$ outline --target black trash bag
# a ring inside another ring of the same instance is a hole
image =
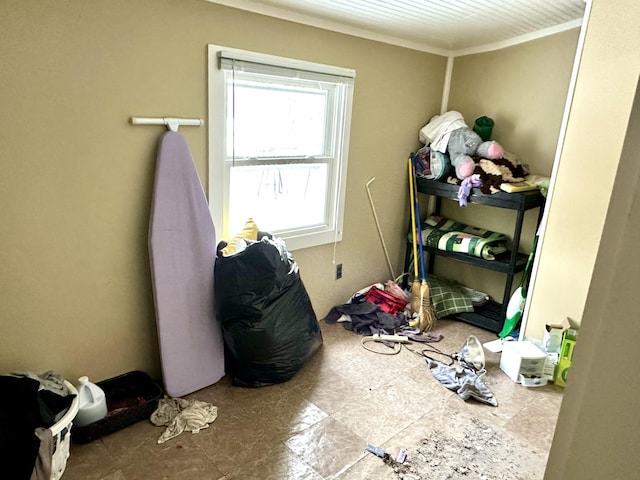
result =
[[[217,317],[221,324],[226,348],[226,365],[231,374],[233,385],[248,387],[260,387],[284,382],[292,378],[295,374],[322,344],[322,337],[317,318],[306,290],[300,277],[297,265],[282,243],[264,237],[260,242],[253,242],[243,251],[227,257],[219,257],[216,261],[214,271],[215,298]]]

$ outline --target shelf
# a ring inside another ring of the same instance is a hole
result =
[[[451,318],[457,319],[498,334],[502,330],[503,324],[503,305],[500,304],[490,299],[487,303],[479,307],[475,307],[474,312],[469,312],[459,313],[451,316]]]
[[[471,255],[462,253],[446,251],[429,247],[423,247],[425,251],[431,254],[453,259],[458,261],[476,266],[481,268],[503,273],[518,273],[524,271],[529,256],[521,253],[517,253],[515,265],[511,266],[511,251],[498,255],[495,260],[488,260]]]
[[[472,188],[468,199],[468,203],[484,205],[515,210],[527,210],[538,207],[543,205],[545,200],[539,190],[511,193],[501,191],[493,194],[485,194],[478,188]],[[443,198],[447,198],[458,202],[458,194],[459,186],[457,185],[417,177],[417,192]]]
[[[475,204],[512,210],[516,211],[516,216],[512,240],[511,250],[500,255],[494,260],[487,260],[467,254],[445,251],[430,247],[423,247],[428,254],[427,273],[433,273],[435,257],[441,257],[448,258],[484,269],[495,271],[505,275],[502,303],[491,300],[484,305],[476,308],[474,312],[456,314],[451,317],[493,332],[498,334],[502,329],[515,275],[525,270],[529,254],[518,253],[525,212],[532,209],[539,208],[538,217],[538,225],[542,217],[545,199],[539,190],[511,193],[501,191],[494,194],[485,194],[478,188],[473,188],[467,200],[469,204]],[[434,214],[439,215],[441,210],[443,197],[458,202],[458,193],[460,186],[418,177],[416,179],[418,193],[434,196],[436,198]],[[407,269],[411,258],[411,242],[408,240],[405,255],[405,270]]]

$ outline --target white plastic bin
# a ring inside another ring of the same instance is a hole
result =
[[[76,388],[69,382],[65,380],[65,384],[69,390],[69,394],[76,395],[64,416],[50,428],[52,435],[52,447],[53,451],[52,455],[51,476],[51,480],[59,480],[62,476],[65,470],[67,460],[69,456],[71,439],[71,432],[72,422],[78,412],[79,400]]]

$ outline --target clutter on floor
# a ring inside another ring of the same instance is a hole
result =
[[[217,317],[221,324],[227,352],[226,360],[234,385],[249,387],[259,387],[281,383],[290,379],[316,351],[322,345],[322,337],[315,313],[293,256],[286,249],[285,243],[279,238],[269,238],[265,236],[259,241],[249,241],[245,249],[232,255],[219,257],[215,263],[214,274]]]
[[[465,401],[471,398],[480,402],[493,406],[498,406],[497,399],[481,379],[486,372],[485,365],[485,357],[483,347],[477,337],[470,335],[460,351],[449,354],[433,346],[426,346],[420,351],[413,352],[425,358],[426,363],[435,379],[447,388],[455,392],[461,399]],[[434,356],[448,359],[445,361],[437,360]]]
[[[400,480],[446,480],[464,478],[470,478],[484,480],[507,480],[537,478],[536,472],[531,472],[531,465],[546,461],[546,453],[535,449],[504,431],[501,431],[477,418],[463,418],[456,413],[451,416],[456,425],[451,432],[435,430],[415,445],[405,447],[405,459],[401,462],[385,452],[381,455],[383,462],[390,467]]]
[[[414,353],[425,358],[426,363],[435,378],[447,388],[456,392],[463,401],[472,398],[488,405],[497,406],[497,400],[480,378],[485,372],[483,347],[475,336],[470,336],[459,352],[447,354],[432,346],[424,345],[420,351],[407,346],[413,342],[427,344],[436,343],[443,338],[436,332],[424,331],[410,322],[412,306],[405,291],[402,296],[391,285],[398,286],[393,282],[388,282],[384,285],[376,284],[356,292],[346,304],[333,307],[324,318],[329,324],[342,323],[345,329],[364,335],[360,342],[365,349],[379,354],[396,355],[402,350],[403,346]],[[451,362],[446,364],[432,357],[438,355],[448,358]],[[372,348],[372,343],[380,343],[388,348]],[[468,293],[461,290],[463,296]],[[457,360],[457,366],[451,366]],[[411,296],[415,296],[415,292],[411,292]]]
[[[104,392],[107,409],[107,414],[102,418],[84,425],[74,425],[72,439],[74,443],[84,444],[143,420],[147,420],[157,407],[159,399],[163,396],[163,389],[145,373],[141,371],[133,371],[95,383],[95,387]]]
[[[567,377],[572,364],[572,361],[579,331],[578,325],[572,318],[566,317],[561,323],[555,324],[547,324],[545,327],[545,333],[540,348],[544,350],[547,354],[547,362],[545,365],[544,377],[555,384],[562,387],[566,386]]]
[[[476,371],[469,368],[458,368],[438,362],[429,359],[427,362],[433,376],[442,384],[447,388],[455,392],[461,399],[465,401],[471,398],[480,402],[496,407],[498,406],[498,402],[494,395],[484,383]]]
[[[364,335],[369,335],[377,333],[393,334],[397,328],[406,331],[410,327],[413,320],[419,316],[420,300],[412,303],[411,298],[415,296],[413,291],[403,291],[395,281],[389,280],[385,284],[377,283],[364,288],[354,293],[345,304],[333,307],[324,318],[329,323],[341,323],[345,329]],[[429,287],[428,295],[435,314],[437,318],[443,318],[460,312],[472,312],[474,308],[474,302],[481,305],[486,301],[487,294],[464,287],[454,280],[445,279],[435,275],[429,275],[426,281]],[[421,279],[417,279],[420,288]],[[420,332],[411,331],[412,335]],[[422,293],[418,290],[418,297]],[[401,282],[401,277],[396,280]]]
[[[561,386],[566,386],[567,378],[569,371],[571,367],[578,334],[578,329],[573,327],[567,329],[564,333],[560,349],[560,354],[554,377],[554,384]]]
[[[151,414],[150,422],[157,426],[165,426],[166,428],[157,441],[158,445],[176,437],[185,431],[193,433],[198,433],[201,429],[208,428],[210,424],[216,419],[218,414],[217,407],[209,403],[197,400],[188,400],[180,398],[164,398],[159,400],[158,409]]]
[[[508,377],[516,383],[520,383],[525,378],[542,378],[544,365],[547,358],[546,353],[531,342],[527,341],[521,342],[508,342],[504,344],[501,357],[500,366],[501,370],[506,373]]]
[[[333,307],[326,316],[324,320],[330,323],[341,322],[344,328],[364,335],[372,335],[376,333],[388,334],[398,329],[403,326],[408,326],[408,322],[405,314],[401,313],[394,315],[383,310],[380,306],[375,303],[366,301],[362,297],[358,297],[351,303]]]
[[[578,324],[570,318],[567,318],[559,324],[546,324],[543,339],[526,338],[521,342],[509,337],[485,344],[485,348],[495,352],[501,352],[500,368],[513,381],[527,387],[539,387],[551,382],[564,388],[571,365],[578,334]]]
[[[363,336],[344,329],[338,325],[320,322],[325,345],[290,381],[262,389],[236,388],[229,378],[185,398],[203,400],[217,406],[219,418],[195,435],[186,432],[162,444],[156,442],[164,429],[146,421],[122,429],[91,444],[73,444],[64,480],[85,480],[89,478],[107,478],[120,468],[122,478],[191,478],[199,472],[215,472],[214,478],[290,478],[294,477],[391,479],[396,477],[391,464],[365,450],[368,443],[382,448],[394,462],[400,462],[400,450],[406,450],[406,463],[429,469],[423,480],[438,478],[439,470],[448,471],[463,457],[453,454],[435,457],[433,466],[415,452],[427,439],[459,446],[473,417],[482,419],[492,429],[503,448],[512,452],[513,468],[497,455],[496,471],[515,473],[510,479],[540,479],[542,475],[563,390],[550,385],[537,389],[526,389],[512,382],[499,368],[499,355],[485,351],[487,373],[482,379],[500,401],[497,409],[471,399],[465,402],[435,379],[422,358],[404,348],[396,357],[383,357],[364,350],[359,342]],[[439,342],[429,343],[448,353],[459,352],[471,334],[484,342],[490,340],[494,334],[458,321],[443,318],[435,332],[422,333],[443,335]],[[419,351],[423,347],[412,341],[409,347]],[[391,350],[382,343],[376,342],[374,346]],[[489,424],[489,417],[501,420]]]
[[[361,344],[363,348],[377,354],[396,355],[404,348],[423,357],[434,378],[447,388],[455,392],[463,400],[472,399],[491,406],[498,406],[498,400],[481,378],[486,372],[484,365],[484,346],[474,337],[469,337],[459,352],[449,354],[430,344],[440,341],[442,337],[436,332],[421,331],[412,320],[415,316],[415,303],[410,300],[417,294],[412,291],[399,290],[396,281],[389,281],[384,284],[375,284],[358,291],[344,304],[333,307],[323,319],[330,324],[341,323],[345,329],[362,335]],[[556,351],[542,348],[530,341],[519,342],[509,335],[485,344],[488,351],[501,353],[500,369],[512,380],[526,387],[537,387],[546,385],[548,381],[555,381],[560,385],[564,385],[562,375],[566,376],[571,363],[577,330],[566,323],[562,325],[549,326],[543,343]],[[471,310],[473,309],[472,294],[479,303],[486,301],[483,293],[461,287],[457,290],[466,299]],[[424,344],[422,348],[415,349],[413,342]],[[564,364],[560,354],[561,348],[564,356]],[[564,341],[559,340],[562,333]]]

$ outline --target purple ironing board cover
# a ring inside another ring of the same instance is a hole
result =
[[[176,132],[168,131],[162,136],[158,151],[149,229],[149,250],[163,380],[166,392],[173,397],[179,397],[213,384],[224,376],[224,348],[221,327],[216,318],[214,304],[214,268],[216,245],[215,230],[204,192],[187,144],[183,136]]]

